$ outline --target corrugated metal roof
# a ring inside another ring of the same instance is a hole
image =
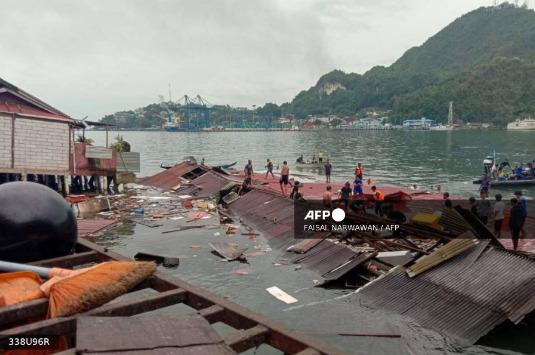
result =
[[[111,219],[77,219],[77,224],[78,236],[81,238],[97,232],[114,224],[117,223],[117,220]]]
[[[182,162],[172,167],[152,176],[140,179],[137,183],[144,185],[166,190],[169,190],[176,186],[182,182],[180,178],[184,175],[189,173],[198,168],[204,170],[205,172],[205,168],[200,166],[196,164],[192,164],[188,162]]]
[[[472,344],[499,324],[508,319],[516,324],[526,315],[535,309],[535,261],[492,247],[487,247],[487,243],[481,242],[469,250],[414,278],[409,277],[404,268],[396,267],[384,276],[368,284],[359,291],[369,303],[379,308],[383,308],[405,315],[422,325],[454,338],[462,344]]]
[[[220,190],[228,184],[227,180],[211,172],[206,172],[205,174],[190,181],[194,186],[187,186],[179,191],[183,194],[187,194],[198,197],[209,197],[219,193]]]
[[[246,223],[250,225],[263,234],[274,248],[285,250],[292,245],[304,243],[310,246],[303,249],[304,253],[295,254],[294,252],[286,251],[281,258],[293,263],[298,263],[325,276],[324,279],[330,281],[341,277],[369,258],[367,256],[361,258],[358,253],[341,244],[335,244],[329,240],[321,239],[327,237],[326,233],[317,233],[318,242],[304,240],[300,243],[294,237],[294,201],[267,191],[253,190],[228,206],[231,212],[238,216]]]
[[[0,78],[0,112],[8,113],[23,116],[73,123],[74,121],[71,117],[58,110],[32,95],[24,91],[12,84]]]

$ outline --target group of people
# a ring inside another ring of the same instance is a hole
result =
[[[302,199],[302,194],[299,192],[300,184],[298,181],[292,183],[289,178],[290,170],[287,161],[284,161],[282,166],[280,168],[280,177],[279,182],[282,194],[287,195],[288,184],[293,188],[290,194],[290,197],[296,199]],[[244,182],[240,191],[245,191],[252,183],[253,172],[254,174],[252,162],[253,161],[249,160],[248,161],[244,168],[244,173],[245,177]],[[266,180],[270,174],[272,178],[275,179],[273,172],[274,166],[272,161],[268,158],[265,165],[266,171],[265,176]]]
[[[494,234],[497,238],[501,238],[501,233],[506,215],[506,205],[501,194],[496,194],[494,204],[489,200],[487,192],[481,191],[479,201],[474,197],[469,197],[470,210],[484,225],[488,225],[492,218],[494,222],[493,226]],[[516,191],[513,198],[509,200],[510,205],[509,214],[508,227],[510,231],[514,250],[518,249],[518,242],[520,238],[525,236],[524,225],[528,215],[527,202],[521,191]],[[449,193],[445,192],[443,196],[446,208],[453,208]]]
[[[484,176],[487,178],[483,180],[495,179],[500,180],[516,180],[531,179],[535,178],[535,158],[532,162],[516,164],[513,168],[507,160],[502,161],[497,167],[494,163],[494,158],[489,161],[493,163],[488,163],[485,167]]]

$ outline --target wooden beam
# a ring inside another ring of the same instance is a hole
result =
[[[21,322],[26,320],[30,318],[41,316],[45,316],[48,310],[48,298],[42,298],[40,299],[34,300],[18,304],[8,306],[0,308],[0,329],[2,329],[9,325]]]
[[[100,254],[95,251],[86,251],[88,252],[83,252],[60,257],[42,260],[30,263],[30,264],[35,265],[47,267],[73,268],[74,266],[78,266],[91,263],[101,262],[102,258]]]
[[[153,294],[140,298],[139,298],[118,303],[108,304],[84,313],[83,315],[98,316],[122,316],[122,317],[134,315],[177,304],[182,302],[186,297],[187,292],[182,289],[177,289],[155,294]]]
[[[212,306],[202,309],[198,312],[201,316],[205,318],[209,323],[216,323],[220,321],[222,321],[225,310],[224,308],[218,305],[212,305]]]
[[[56,318],[44,320],[13,328],[4,330],[0,332],[0,348],[5,341],[7,341],[8,337],[16,335],[21,336],[31,335],[36,336],[53,336],[66,335],[74,332],[76,327],[76,319],[73,317],[68,317],[66,318]]]
[[[312,348],[307,348],[301,351],[294,355],[321,355],[321,353],[316,350]]]
[[[245,330],[236,331],[229,336],[225,338],[225,343],[231,347],[235,351],[239,353],[243,352],[251,348],[256,347],[265,342],[269,333],[269,329],[261,325],[257,325],[253,327]]]

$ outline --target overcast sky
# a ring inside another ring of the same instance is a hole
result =
[[[140,107],[157,101],[160,94],[167,96],[170,82],[174,100],[185,94],[191,95],[202,94],[210,103],[238,106],[262,105],[267,102],[288,102],[300,91],[314,85],[320,76],[334,69],[362,73],[376,65],[390,65],[409,48],[420,44],[459,16],[478,7],[491,5],[491,0],[265,0],[184,0],[180,1],[140,0],[3,0],[0,15],[0,76],[73,116],[97,119],[108,113]]]

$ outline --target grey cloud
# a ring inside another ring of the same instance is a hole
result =
[[[0,76],[46,100],[66,112],[78,117],[88,115],[94,119],[115,111],[139,107],[157,100],[158,94],[167,94],[167,84],[171,83],[174,97],[199,93],[212,102],[240,106],[260,105],[266,102],[283,102],[291,100],[299,91],[313,85],[321,75],[335,68],[361,73],[376,64],[390,64],[408,48],[417,45],[460,14],[481,5],[479,0],[456,0],[430,2],[419,0],[394,1],[306,0],[220,0],[144,1],[112,0],[108,1],[70,0],[3,0],[0,16]],[[438,3],[445,8],[437,12]]]

